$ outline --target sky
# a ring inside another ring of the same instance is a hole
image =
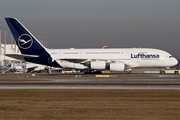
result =
[[[7,17],[15,17],[33,34],[44,36],[48,39],[48,48],[55,48],[53,49],[62,48],[101,48],[104,46],[108,46],[108,48],[130,48],[134,47],[139,48],[155,48],[164,50],[170,53],[175,56],[180,56],[179,49],[180,51],[180,0],[0,0],[0,25],[6,25],[4,18]]]

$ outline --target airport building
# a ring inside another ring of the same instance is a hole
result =
[[[10,70],[11,69],[15,69],[17,65],[21,65],[21,69],[23,65],[24,66],[25,66],[25,62],[20,60],[15,59],[7,56],[4,54],[15,54],[20,53],[19,49],[18,49],[17,45],[13,44],[1,44],[0,57],[0,63],[1,73],[4,73]]]
[[[29,68],[34,68],[30,70],[35,70],[35,69],[39,71],[41,70],[43,71],[46,67],[47,66],[31,63],[20,60],[15,59],[7,56],[4,54],[21,54],[17,46],[18,45],[12,44],[1,44],[0,62],[0,73],[16,72],[16,73],[20,72],[19,73],[29,72],[26,70]]]

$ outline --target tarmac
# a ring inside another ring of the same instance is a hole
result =
[[[164,75],[156,74],[109,74],[93,75],[73,74],[19,74],[1,74],[0,77],[0,89],[166,89],[179,90],[180,88],[180,75],[168,74]]]

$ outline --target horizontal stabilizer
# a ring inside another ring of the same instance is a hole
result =
[[[6,54],[6,56],[10,57],[15,59],[24,60],[24,58],[33,58],[40,57],[38,55],[34,55],[20,54]]]

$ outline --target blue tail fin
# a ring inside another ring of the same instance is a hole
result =
[[[20,50],[22,54],[27,55],[36,55],[40,57],[32,58],[25,58],[25,61],[27,61],[41,64],[46,65],[57,67],[60,67],[55,61],[53,62],[51,57],[49,53],[47,52],[45,47],[28,31],[16,18],[5,18],[6,21],[13,35],[17,45],[18,45],[19,49]]]
[[[18,46],[22,54],[35,55],[39,55],[46,52],[47,53],[44,46],[26,29],[16,18],[5,18],[6,21],[11,31]]]

